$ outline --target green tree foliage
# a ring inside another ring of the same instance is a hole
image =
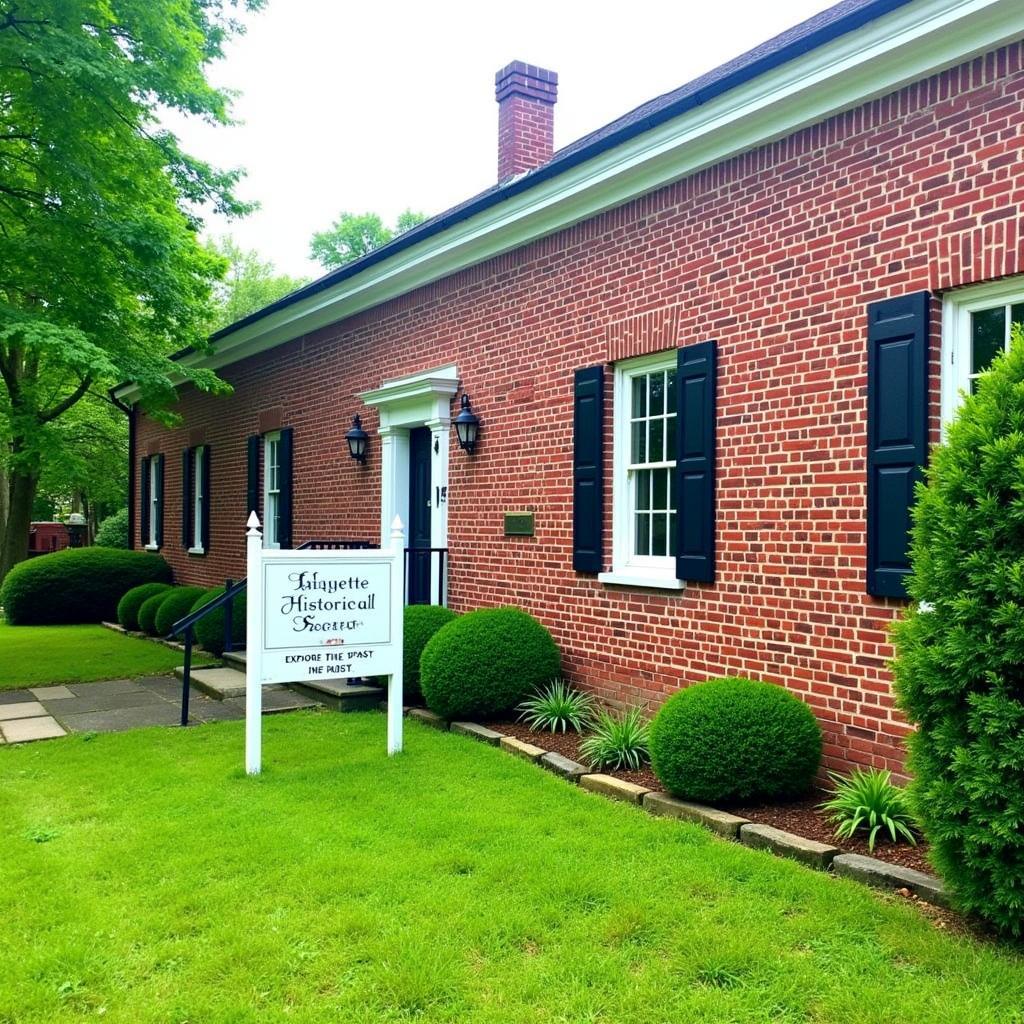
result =
[[[94,544],[100,547],[105,547],[126,549],[130,547],[129,528],[129,516],[127,508],[122,508],[105,519],[100,523],[95,535]]]
[[[915,504],[909,592],[917,602],[894,630],[897,656],[894,666],[899,705],[918,730],[910,737],[911,799],[917,819],[930,845],[931,857],[963,909],[980,914],[1002,930],[1017,936],[1024,934],[1024,332],[1015,328],[1012,349],[979,378],[977,394],[965,398],[958,416],[949,428],[946,443],[936,450]]]
[[[426,220],[426,215],[407,209],[399,215],[393,229],[386,226],[378,214],[372,213],[354,214],[343,211],[329,229],[313,234],[310,245],[310,256],[327,269],[333,269],[358,259]]]
[[[256,250],[243,250],[229,235],[208,243],[209,248],[227,261],[228,267],[225,278],[214,287],[215,312],[210,325],[211,332],[235,323],[247,316],[260,310],[307,283],[307,279],[278,274],[272,262],[262,260]]]
[[[239,172],[218,170],[182,151],[175,134],[160,126],[159,115],[169,110],[219,123],[228,122],[228,95],[205,80],[209,64],[220,57],[225,40],[240,29],[233,16],[241,8],[260,8],[263,0],[28,0],[0,5],[0,363],[0,437],[3,447],[5,521],[0,524],[0,577],[25,555],[32,502],[47,459],[60,447],[62,419],[89,394],[103,395],[109,386],[127,378],[137,382],[152,409],[173,400],[168,354],[186,345],[203,346],[211,311],[211,287],[224,271],[224,260],[196,240],[204,207],[234,216],[247,210],[232,194]],[[215,373],[175,365],[176,371],[204,390],[224,390]]]

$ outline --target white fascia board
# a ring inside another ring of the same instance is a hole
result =
[[[727,159],[1017,39],[1024,33],[1024,4],[1019,0],[920,0],[873,21],[673,119],[470,218],[321,293],[258,320],[218,341],[213,353],[183,356],[182,365],[217,369],[343,319],[429,283],[550,234]],[[139,394],[130,384],[117,393],[122,400],[133,401]]]

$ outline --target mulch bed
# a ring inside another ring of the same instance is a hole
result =
[[[773,826],[803,837],[832,845],[845,852],[872,856],[885,862],[933,874],[934,870],[927,861],[927,844],[921,839],[916,846],[886,842],[880,838],[873,851],[869,851],[866,837],[840,841],[833,835],[833,828],[817,805],[828,797],[825,791],[817,790],[812,794],[800,800],[782,803],[744,804],[719,808],[756,822]],[[482,723],[497,731],[583,763],[578,751],[584,737],[575,733],[550,733],[531,730],[524,723],[502,719]],[[601,769],[603,773],[655,790],[664,788],[650,768],[637,771]]]

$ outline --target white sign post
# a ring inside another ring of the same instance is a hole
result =
[[[393,521],[390,548],[378,550],[264,550],[259,520],[254,511],[249,517],[247,535],[246,772],[253,775],[261,771],[262,687],[268,684],[387,675],[387,751],[389,756],[402,750],[404,533],[400,517]]]

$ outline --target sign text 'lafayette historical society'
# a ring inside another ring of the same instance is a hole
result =
[[[283,557],[263,564],[264,659],[269,676],[283,672],[292,679],[338,676],[368,676],[393,672],[391,566],[387,561],[350,559],[332,565],[328,559],[313,564],[308,560]]]

